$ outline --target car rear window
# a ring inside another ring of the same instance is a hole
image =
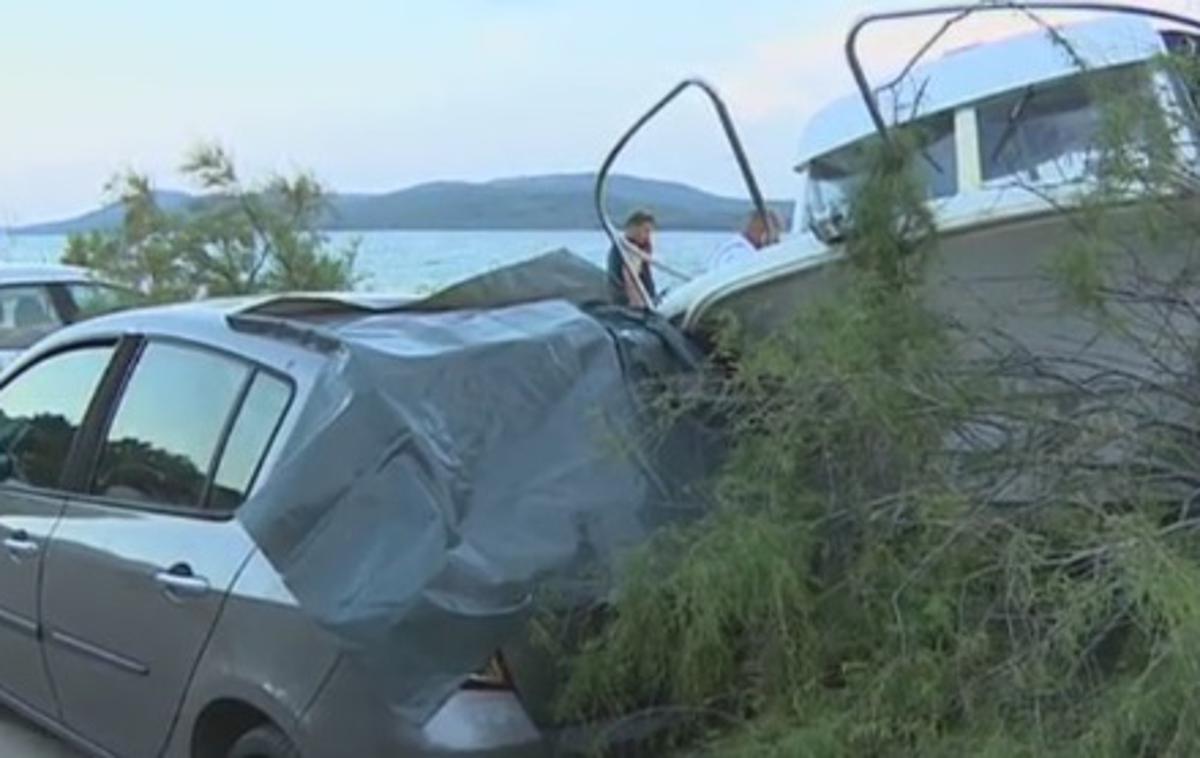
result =
[[[291,387],[287,382],[261,371],[255,377],[248,391],[224,448],[211,493],[208,506],[213,510],[226,511],[235,509],[248,494],[285,414],[291,399]]]

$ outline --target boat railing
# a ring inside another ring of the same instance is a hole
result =
[[[755,210],[767,218],[767,209],[765,201],[726,103],[713,86],[700,78],[688,78],[677,84],[638,119],[621,137],[606,157],[598,173],[594,193],[595,209],[604,232],[621,256],[624,269],[637,287],[647,309],[655,304],[637,274],[638,264],[650,265],[686,282],[691,280],[691,276],[647,254],[631,243],[619,231],[607,209],[607,185],[611,170],[617,159],[636,134],[681,94],[690,89],[699,89],[712,104],[724,134],[730,146]]]

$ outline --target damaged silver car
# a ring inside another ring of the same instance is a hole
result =
[[[475,312],[397,314],[398,302],[319,300],[214,302],[114,314],[67,328],[41,342],[0,378],[0,700],[95,756],[205,758],[554,754],[592,743],[590,734],[555,725],[549,695],[554,679],[520,637],[534,587],[638,540],[675,503],[657,502],[630,464],[555,456],[595,453],[562,438],[602,411],[617,425],[629,394],[621,379],[632,353],[618,345],[631,334],[661,350],[640,328],[604,326],[567,302],[548,302]],[[526,399],[508,415],[491,409],[499,390]],[[436,410],[442,393],[463,398],[461,416]],[[590,491],[578,487],[581,475],[604,483]],[[467,363],[441,360],[470,354]]]

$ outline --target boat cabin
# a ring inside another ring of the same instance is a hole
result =
[[[914,127],[921,150],[915,167],[943,230],[1045,209],[1049,198],[1090,178],[1104,116],[1100,100],[1108,93],[1148,86],[1172,125],[1194,122],[1179,116],[1193,107],[1190,94],[1175,77],[1153,63],[1168,52],[1168,39],[1141,18],[1111,18],[969,47],[915,69],[892,87],[877,92],[882,111],[895,123]],[[832,103],[813,117],[803,135],[797,168],[805,188],[796,220],[801,229],[826,242],[836,242],[849,199],[861,176],[864,158],[878,138],[859,94]],[[1180,149],[1195,150],[1192,135],[1180,135]]]

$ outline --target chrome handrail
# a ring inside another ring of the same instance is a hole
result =
[[[869,13],[857,19],[848,32],[845,44],[845,53],[853,76],[876,130],[885,144],[891,145],[891,132],[882,114],[877,100],[864,72],[857,50],[857,42],[861,33],[867,26],[881,22],[940,16],[957,16],[938,32],[939,37],[948,27],[978,12],[1001,11],[1019,12],[1050,11],[1108,12],[1126,15],[1139,15],[1180,24],[1200,31],[1200,20],[1174,12],[1123,3],[1099,2],[1065,2],[1058,0],[985,0],[978,3],[957,3]],[[923,55],[931,45],[926,44],[917,55]]]
[[[595,209],[603,229],[613,246],[620,252],[625,272],[632,277],[647,307],[651,306],[651,300],[633,266],[634,260],[640,260],[686,281],[691,280],[690,276],[653,258],[625,240],[624,235],[619,233],[606,209],[607,182],[609,173],[617,158],[634,136],[652,119],[685,90],[695,87],[701,90],[709,99],[713,105],[729,143],[756,210],[766,218],[767,207],[726,104],[713,86],[701,79],[689,78],[676,85],[635,122],[622,136],[608,154],[598,173],[594,193]]]

